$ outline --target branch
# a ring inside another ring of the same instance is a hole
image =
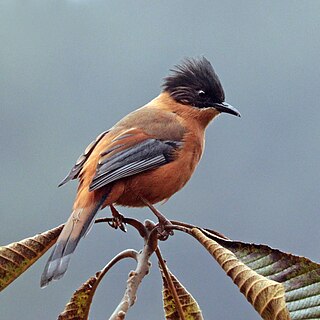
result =
[[[129,277],[127,282],[127,286],[123,297],[119,304],[109,319],[110,320],[123,320],[125,317],[129,309],[135,302],[137,297],[136,294],[140,284],[142,280],[149,272],[151,265],[149,258],[153,254],[157,247],[157,240],[158,232],[155,227],[150,233],[145,244],[143,249],[138,253],[136,257],[137,261],[137,266],[135,270],[129,273]]]
[[[137,219],[123,217],[123,222],[126,224],[128,224],[135,228],[144,239],[147,235],[147,231],[145,227],[140,221],[136,220]],[[95,223],[105,223],[112,222],[113,220],[113,218],[106,217],[104,218],[100,218],[95,220]]]
[[[187,233],[191,235],[191,229],[195,228],[199,228],[216,236],[223,239],[228,240],[230,240],[228,238],[219,232],[207,228],[203,228],[190,224],[179,221],[174,220],[170,220],[170,221],[172,225],[168,225],[164,228],[169,231],[172,230],[176,230],[181,231]],[[149,220],[146,220],[144,225],[139,221],[135,219],[131,218],[128,218],[124,217],[123,222],[130,225],[136,229],[142,237],[146,239],[148,234],[147,228],[148,230],[152,230],[155,225],[154,221]],[[104,218],[100,218],[95,220],[95,223],[99,223],[112,222],[113,218],[106,217]]]
[[[174,299],[178,315],[181,320],[185,319],[181,303],[173,283],[159,249],[157,246],[157,239],[159,236],[158,226],[152,220],[146,220],[143,225],[142,223],[134,219],[128,218],[123,218],[123,222],[132,226],[138,231],[145,241],[145,245],[142,251],[137,256],[137,268],[129,274],[129,278],[127,282],[127,288],[121,301],[110,318],[112,320],[120,320],[124,319],[129,308],[135,303],[136,297],[136,293],[141,282],[145,275],[149,272],[150,266],[149,258],[153,253],[155,251],[171,292],[173,299]],[[192,229],[197,226],[174,220],[169,224],[165,226],[166,231],[178,230],[186,233],[192,235]],[[227,239],[225,236],[215,231],[206,229],[205,231],[223,239]],[[96,223],[112,221],[112,218],[104,218],[95,220]]]
[[[64,311],[59,315],[58,319],[61,320],[74,319],[76,313],[78,320],[84,319],[88,319],[88,317],[93,297],[102,279],[105,275],[115,264],[123,259],[128,258],[132,258],[136,260],[137,254],[139,253],[132,249],[128,249],[121,252],[114,257],[101,271],[97,272],[95,276],[92,277],[82,285],[79,289],[75,291],[70,300],[66,305]]]

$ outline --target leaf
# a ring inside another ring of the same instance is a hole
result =
[[[137,251],[130,249],[128,249],[123,251],[118,254],[100,271],[96,273],[93,277],[89,278],[86,282],[82,284],[80,288],[75,291],[70,300],[66,305],[64,311],[59,315],[58,320],[87,320],[88,318],[91,305],[96,290],[100,283],[103,278],[107,273],[115,264],[123,259],[128,258],[132,258],[136,259]]]
[[[98,272],[95,277],[89,278],[79,289],[75,291],[71,298],[69,303],[65,307],[64,311],[59,315],[58,320],[84,320],[88,319],[91,304],[93,296],[97,287],[98,281],[99,283],[98,276],[101,274]]]
[[[201,320],[203,319],[201,311],[199,305],[193,297],[178,280],[172,273],[168,270],[170,276],[176,289],[179,300],[182,306],[183,312],[186,320]],[[160,269],[162,275],[163,285],[163,302],[166,320],[180,320],[179,314],[178,314],[174,299],[172,295],[168,284],[162,269]]]
[[[297,320],[310,319],[320,319],[320,265],[304,257],[295,256],[269,247],[264,245],[247,244],[239,242],[230,243],[229,249],[244,263],[254,271],[269,279],[282,284],[284,288],[286,305],[289,311],[291,319]]]
[[[262,268],[266,268],[270,267],[270,261],[264,263],[261,260],[260,267],[255,271],[245,264],[241,260],[251,255],[252,251],[255,253],[252,245],[248,245],[238,242],[238,249],[233,246],[233,242],[213,236],[210,238],[203,232],[196,228],[191,230],[194,236],[210,253],[233,281],[263,319],[270,320],[278,320],[293,319],[289,315],[285,299],[285,287],[280,283],[267,278],[256,272]],[[235,249],[233,253],[228,247]],[[293,318],[296,319],[308,319],[306,318]],[[251,256],[252,261],[256,258]],[[256,250],[258,256],[260,251]],[[216,240],[221,240],[221,244]],[[269,248],[271,252],[273,250]]]
[[[25,271],[43,255],[56,241],[64,225],[62,225],[47,231],[43,233],[37,235],[33,237],[27,238],[18,242],[12,243],[6,246],[0,247],[0,291],[1,291],[17,278]]]
[[[306,258],[282,252],[264,245],[251,244],[223,239],[203,230],[193,229],[192,233],[203,245],[210,246],[210,241],[216,242],[233,254],[236,259],[248,267],[252,271],[271,281],[281,284],[284,290],[284,300],[291,319],[295,320],[320,319],[320,265]],[[237,269],[233,270],[229,270],[227,274],[234,279]],[[238,272],[237,278],[245,278],[246,273],[240,274]],[[227,268],[228,262],[223,262],[223,268]],[[220,261],[223,258],[221,250],[221,257],[217,257]],[[277,319],[283,319],[278,317]]]

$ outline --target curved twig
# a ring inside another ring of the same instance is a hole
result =
[[[174,225],[175,225],[191,229],[195,227],[194,225],[179,221],[175,220],[170,220],[170,222]]]
[[[101,280],[106,273],[118,262],[126,258],[132,258],[137,261],[138,252],[136,250],[132,249],[126,249],[115,256],[100,272],[98,277],[98,281],[102,281]]]
[[[148,233],[145,227],[141,222],[137,220],[132,218],[128,218],[124,217],[123,220],[124,223],[127,224],[131,225],[133,227],[138,231],[141,236],[141,237],[146,238]],[[106,217],[104,218],[99,218],[95,220],[95,223],[103,223],[112,222],[113,220],[113,218]]]
[[[216,237],[221,238],[225,240],[231,240],[225,236],[221,233],[217,231],[206,228],[203,228],[190,224],[175,220],[170,220],[170,221],[172,225],[169,225],[165,226],[165,229],[170,230],[176,230],[191,234],[191,229],[196,228],[202,229],[206,232],[207,232]],[[149,230],[154,227],[156,224],[150,220],[145,220],[150,222],[151,224],[151,228],[143,224],[139,221],[135,219],[131,218],[127,218],[123,217],[123,222],[130,225],[136,229],[142,237],[146,240],[148,234],[148,230],[146,229],[150,229]],[[103,218],[95,219],[95,223],[112,222],[112,218],[107,217]]]
[[[71,310],[74,303],[79,299],[79,295],[81,291],[85,291],[86,285],[89,286],[89,290],[82,296],[86,298],[84,307],[82,306],[83,317],[80,319],[88,319],[88,315],[90,310],[90,306],[92,302],[95,292],[101,281],[105,275],[115,264],[121,260],[126,258],[130,258],[137,259],[138,252],[132,249],[128,249],[123,251],[118,254],[100,271],[96,273],[95,277],[90,278],[87,282],[80,287],[73,295],[70,301],[66,306],[65,310],[60,314],[59,319],[69,319],[70,314],[69,305],[72,305]]]
[[[191,229],[196,228],[198,228],[210,233],[211,234],[220,238],[227,240],[230,240],[226,236],[219,232],[211,229],[206,228],[202,228],[194,225],[174,220],[170,220],[171,223],[175,226],[179,226],[184,228],[186,229],[181,229],[177,228],[174,230],[179,230],[191,234]]]

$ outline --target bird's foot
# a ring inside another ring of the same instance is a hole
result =
[[[172,224],[169,220],[165,218],[165,220],[159,219],[159,222],[156,227],[158,232],[158,238],[160,241],[164,241],[168,239],[168,237],[173,235],[174,234],[173,230],[168,229],[168,226],[172,226]]]
[[[112,228],[117,229],[119,229],[118,228],[124,232],[128,232],[127,231],[124,221],[123,223],[124,217],[113,205],[110,205],[110,207],[112,214],[113,217],[112,222],[108,222],[108,223]]]
[[[173,235],[174,233],[172,229],[171,231],[168,227],[168,226],[172,226],[172,223],[159,211],[150,203],[145,199],[143,198],[141,198],[145,205],[149,207],[150,209],[155,215],[158,219],[159,222],[158,223],[156,227],[157,227],[158,231],[158,239],[162,241],[163,241],[169,238],[168,237]]]

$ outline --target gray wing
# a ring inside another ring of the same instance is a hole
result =
[[[112,156],[106,158],[102,158],[99,162],[96,173],[89,188],[90,192],[102,187],[114,181],[149,170],[154,169],[170,162],[174,159],[173,152],[177,149],[182,146],[182,142],[169,140],[147,139],[146,140],[128,148],[120,151]],[[107,150],[101,156],[108,154],[111,151]]]
[[[109,131],[104,131],[106,132],[101,133],[97,138],[88,145],[83,154],[80,155],[80,156],[71,170],[67,176],[62,180],[58,186],[59,187],[71,180],[78,178],[79,174],[81,171],[85,162],[86,162],[88,158],[97,144]]]

